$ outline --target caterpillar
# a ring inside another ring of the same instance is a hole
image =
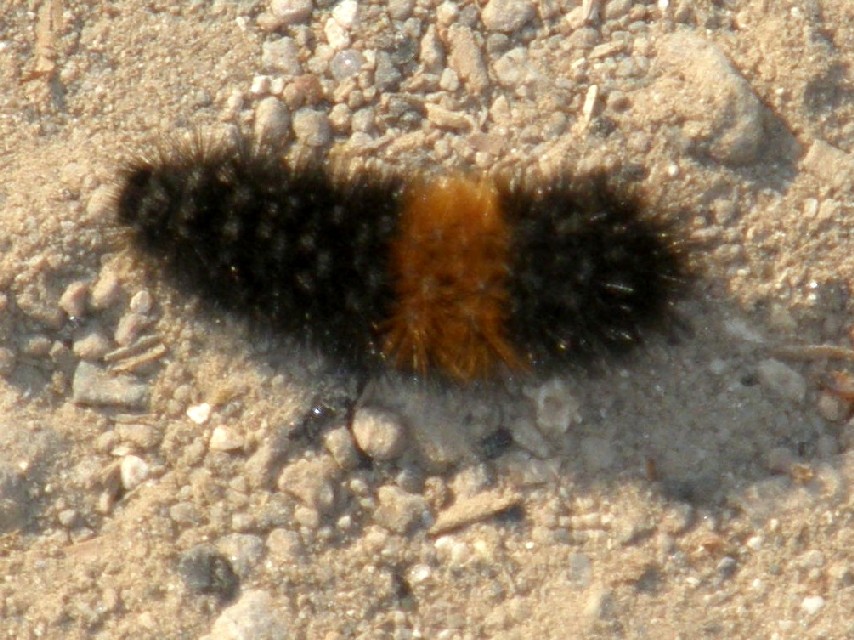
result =
[[[266,316],[282,331],[314,345],[333,358],[358,367],[388,366],[421,375],[437,374],[462,382],[577,363],[593,355],[620,352],[640,341],[646,331],[667,316],[673,300],[687,277],[684,245],[658,216],[644,212],[637,202],[611,188],[604,176],[591,177],[584,183],[563,176],[541,181],[499,179],[462,173],[412,177],[363,171],[341,179],[315,163],[286,164],[279,154],[247,138],[213,142],[197,137],[194,142],[129,162],[120,172],[116,200],[117,216],[142,250],[158,258],[171,274],[223,308]]]

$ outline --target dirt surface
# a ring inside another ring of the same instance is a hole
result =
[[[852,325],[854,266],[854,5],[849,0],[593,1],[591,16],[570,0],[492,0],[484,4],[425,0],[160,2],[6,2],[0,16],[0,638],[520,638],[854,638],[854,454]],[[626,360],[548,380],[519,380],[462,390],[390,376],[371,382],[350,425],[344,408],[354,393],[353,378],[259,326],[213,312],[163,281],[156,265],[140,259],[114,224],[111,195],[120,161],[193,132],[238,129],[291,141],[294,155],[314,155],[348,167],[365,161],[400,172],[452,169],[580,173],[604,166],[686,230],[701,276],[679,308],[680,331],[655,337]]]

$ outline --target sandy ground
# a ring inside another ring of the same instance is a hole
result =
[[[854,638],[854,457],[852,319],[854,180],[854,5],[849,0],[609,1],[588,17],[572,0],[492,0],[485,4],[428,0],[166,2],[7,1],[0,11],[0,636],[11,638]],[[114,226],[110,195],[121,160],[190,132],[237,128],[292,141],[291,150],[350,165],[356,159],[401,172],[442,168],[553,173],[609,168],[684,228],[702,275],[677,310],[683,325],[676,335],[654,336],[629,359],[547,380],[519,380],[477,388],[445,388],[390,376],[372,384],[349,429],[344,414],[312,415],[313,405],[339,406],[353,391],[352,379],[260,327],[206,310],[192,296],[170,288],[154,265],[141,260]]]

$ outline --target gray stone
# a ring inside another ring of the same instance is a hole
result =
[[[123,407],[127,409],[143,409],[148,405],[149,389],[146,384],[131,376],[125,375],[112,375],[104,369],[96,365],[86,362],[80,362],[75,371],[72,386],[72,395],[74,403],[79,405]]]
[[[569,564],[567,572],[570,583],[575,587],[579,589],[585,589],[591,584],[593,571],[592,562],[588,555],[581,553],[573,553],[569,558]]]
[[[588,436],[582,440],[580,447],[581,453],[584,459],[586,467],[593,472],[602,471],[609,468],[614,464],[616,457],[613,446],[607,439],[596,436]]]
[[[265,42],[262,46],[262,63],[265,69],[277,71],[286,76],[294,77],[302,74],[302,67],[299,58],[299,48],[295,41],[289,37],[283,37],[270,42]]]
[[[402,76],[396,67],[390,56],[387,52],[380,51],[376,53],[376,68],[374,72],[374,83],[377,89],[384,91],[393,90],[401,80]]]
[[[365,62],[363,55],[358,50],[350,49],[346,49],[335,54],[330,64],[330,69],[336,81],[342,81],[350,77],[358,74],[361,70]]]
[[[238,578],[226,557],[209,544],[201,544],[192,548],[183,554],[178,563],[178,572],[187,587],[193,592],[203,594],[213,594],[227,600],[235,596],[239,583]]]
[[[659,47],[659,62],[664,74],[654,85],[653,90],[668,97],[660,101],[662,108],[668,111],[662,117],[681,123],[683,133],[694,151],[728,165],[743,165],[755,162],[763,139],[762,109],[759,100],[746,80],[735,70],[719,47],[704,38],[680,32],[664,38]]]
[[[331,128],[328,115],[324,112],[308,108],[303,108],[296,111],[293,121],[293,127],[296,138],[303,144],[310,147],[324,147],[331,141]]]
[[[775,359],[766,359],[758,364],[758,376],[761,385],[778,397],[790,400],[799,403],[804,401],[807,389],[806,379],[799,373],[787,365]]]
[[[11,464],[0,463],[0,533],[12,531],[23,527],[26,515],[26,493],[22,477]]]

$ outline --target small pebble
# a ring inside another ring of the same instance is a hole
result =
[[[736,573],[738,565],[736,560],[730,556],[726,556],[719,561],[717,567],[718,575],[723,579],[729,579]]]
[[[809,615],[815,615],[825,606],[825,600],[821,595],[806,596],[801,603],[801,607],[804,612]]]
[[[293,120],[293,125],[294,133],[298,141],[310,147],[324,147],[331,141],[331,130],[328,115],[324,112],[308,108],[303,108],[296,111]]]
[[[263,557],[265,552],[265,545],[262,538],[254,534],[234,533],[224,537],[218,545],[219,549],[226,555],[237,577],[242,580],[248,578],[252,571],[256,567]]]
[[[658,61],[663,72],[659,82],[680,83],[677,89],[672,88],[667,92],[679,99],[668,103],[665,117],[677,115],[683,122],[683,128],[695,151],[727,165],[744,165],[756,161],[764,139],[764,129],[761,103],[746,80],[733,67],[719,46],[706,38],[680,31],[663,38],[658,47]]]
[[[145,424],[117,424],[115,428],[115,433],[120,440],[131,444],[143,451],[152,449],[158,445],[162,439],[159,431],[155,427]]]
[[[262,46],[262,63],[265,69],[269,71],[275,71],[283,75],[291,77],[295,77],[299,75],[303,72],[299,57],[299,48],[293,38],[287,37],[283,37],[276,40],[265,42]]]
[[[244,445],[244,438],[227,428],[222,426],[217,426],[213,431],[210,439],[209,446],[212,451],[237,451],[242,449]]]
[[[406,444],[405,429],[398,416],[380,409],[369,408],[358,410],[353,418],[352,429],[353,435],[358,446],[365,454],[374,459],[384,461],[391,460],[399,456],[402,452]]]
[[[341,82],[347,78],[358,74],[361,70],[365,62],[363,55],[359,51],[352,49],[346,49],[335,54],[331,61],[330,68],[336,81]]]
[[[276,477],[280,471],[282,464],[290,446],[290,441],[284,428],[280,432],[276,432],[266,439],[254,454],[246,461],[245,470],[248,482],[252,488],[271,488],[275,483]]]
[[[775,359],[766,359],[758,364],[758,377],[762,386],[778,397],[798,403],[803,402],[806,395],[807,385],[805,378],[799,373],[787,365]]]
[[[65,290],[59,300],[59,306],[69,317],[76,318],[82,317],[86,309],[86,302],[89,292],[89,286],[87,282],[83,281],[78,281],[70,284]]]
[[[111,306],[117,302],[121,293],[121,286],[117,275],[109,270],[105,269],[101,273],[97,281],[90,292],[90,303],[93,308],[97,310],[102,310]]]
[[[133,295],[128,306],[132,312],[144,315],[149,313],[152,307],[152,297],[147,289],[142,289]]]
[[[351,39],[348,30],[332,17],[325,22],[323,30],[329,45],[333,50],[342,50],[350,45]]]
[[[75,371],[72,386],[72,395],[74,404],[96,406],[116,406],[128,409],[143,409],[147,406],[149,390],[147,385],[134,377],[126,375],[118,375],[114,376],[99,366],[83,361],[78,364]]]
[[[148,464],[142,459],[133,455],[127,455],[122,458],[120,470],[121,485],[129,492],[147,480],[150,469]]]
[[[412,527],[423,522],[429,513],[425,499],[421,495],[408,493],[393,485],[380,487],[378,491],[378,505],[374,513],[374,520],[381,526],[395,533],[405,533]]]
[[[290,637],[284,616],[274,608],[271,596],[266,591],[258,590],[252,590],[244,592],[235,604],[223,610],[212,626],[208,640],[286,640]]]
[[[460,499],[440,513],[430,530],[431,535],[436,535],[448,532],[475,522],[489,518],[520,505],[521,499],[518,495],[506,493],[493,489],[468,498]]]
[[[833,422],[840,422],[844,421],[851,411],[851,403],[846,401],[834,394],[827,392],[822,392],[817,401],[817,411],[824,419]]]
[[[471,129],[472,124],[464,113],[447,109],[437,104],[431,103],[426,103],[425,108],[428,120],[438,127],[446,129],[465,131]]]
[[[565,434],[571,424],[580,422],[580,403],[573,395],[569,383],[560,379],[553,379],[533,389],[526,389],[525,394],[533,400],[535,409],[537,426],[543,433],[552,437],[559,437]]]
[[[338,467],[327,457],[312,459],[300,459],[291,463],[282,470],[278,480],[278,488],[294,496],[314,511],[324,514],[331,512],[335,503],[335,485],[333,481],[335,477],[332,469]]]
[[[352,470],[359,466],[360,460],[359,452],[354,445],[353,439],[349,430],[343,426],[327,431],[324,435],[323,440],[325,448],[329,451],[336,463],[343,469],[348,470]]]
[[[305,21],[310,17],[312,10],[312,0],[271,0],[270,6],[270,10],[273,15],[280,20],[282,25],[290,25]]]
[[[203,594],[214,594],[225,600],[229,600],[236,595],[239,584],[239,580],[227,558],[214,547],[208,544],[200,544],[182,554],[178,563],[178,572],[187,587],[193,592]]]
[[[480,49],[472,32],[468,27],[458,24],[453,24],[448,31],[448,36],[450,51],[448,59],[448,64],[466,84],[469,89],[475,94],[479,94],[489,85],[488,72]]]
[[[86,207],[87,216],[95,218],[113,214],[115,200],[114,187],[111,185],[101,185],[95,189],[90,197]]]
[[[115,342],[121,346],[127,346],[136,340],[150,323],[152,321],[142,314],[131,311],[125,314],[120,318],[115,330],[114,337]]]
[[[534,4],[528,0],[489,0],[481,13],[481,18],[485,27],[491,31],[497,31],[505,33],[513,33],[517,31],[535,16]]]
[[[356,0],[340,0],[334,7],[332,11],[332,17],[344,28],[349,30],[356,23],[358,11],[358,4]]]
[[[190,406],[186,411],[186,414],[189,419],[196,424],[201,425],[206,423],[210,419],[212,408],[209,403],[201,403],[199,404]]]
[[[390,16],[395,20],[400,20],[398,21],[406,20],[411,15],[415,5],[415,0],[388,0],[387,6]]]

